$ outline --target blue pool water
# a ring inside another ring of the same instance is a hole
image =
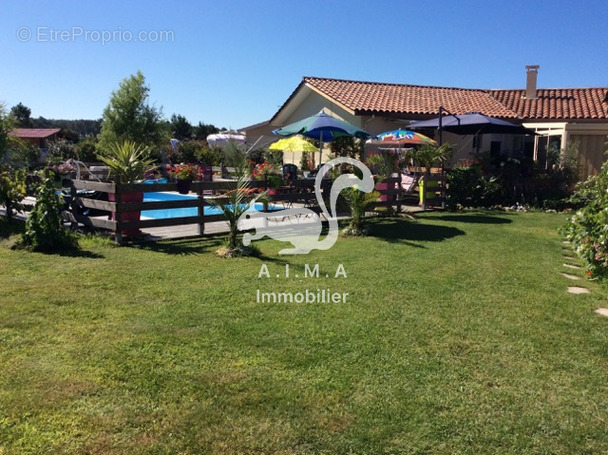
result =
[[[198,216],[198,209],[195,207],[189,207],[187,208],[181,208],[154,210],[145,210],[141,211],[141,216],[149,218],[157,219],[174,218],[194,216]],[[173,193],[167,193],[157,192],[155,193],[144,193],[144,202],[153,202],[179,200],[189,200],[196,199],[196,196],[184,195]],[[204,215],[217,215],[222,214],[221,210],[212,206],[204,206]],[[255,203],[255,210],[263,211],[263,203]],[[283,208],[270,205],[269,210],[277,210]]]

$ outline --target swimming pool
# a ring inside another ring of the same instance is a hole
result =
[[[186,208],[163,209],[157,210],[145,210],[141,211],[141,216],[149,218],[158,219],[174,218],[195,216],[199,215],[197,207],[188,207]],[[154,202],[180,200],[192,200],[198,198],[195,196],[172,193],[156,192],[154,193],[144,193],[144,202]],[[207,204],[204,208],[204,215],[218,215],[222,214],[222,210]],[[284,208],[281,206],[277,206],[273,204],[269,204],[269,210],[278,210]],[[263,203],[255,203],[255,210],[262,211],[263,207]],[[250,211],[254,210],[252,207]]]

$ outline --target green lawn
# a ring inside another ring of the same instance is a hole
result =
[[[280,257],[275,253],[286,244],[270,241],[258,242],[264,257],[225,260],[212,255],[222,238],[170,241],[136,247],[116,247],[96,237],[82,241],[84,252],[76,256],[57,256],[9,250],[12,238],[0,240],[0,454],[241,454],[258,453],[301,454],[595,454],[608,452],[608,320],[591,311],[607,304],[608,291],[595,282],[579,281],[593,292],[574,296],[565,291],[573,283],[562,276],[565,248],[556,230],[566,217],[542,213],[498,214],[474,212],[462,214],[438,213],[420,215],[418,222],[381,218],[374,223],[375,238],[341,238],[333,249],[296,257]],[[348,294],[346,303],[258,303],[255,292],[301,292],[325,289]],[[304,278],[305,266],[319,264],[320,278]],[[274,278],[257,278],[264,263]],[[332,277],[341,263],[347,276]]]

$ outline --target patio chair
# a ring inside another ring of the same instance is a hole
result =
[[[409,194],[413,192],[419,180],[419,176],[415,174],[410,172],[409,169],[402,169],[400,173],[401,177],[401,188],[405,194]]]
[[[65,162],[72,165],[76,168],[76,173],[75,178],[79,180],[82,179],[93,179],[100,182],[102,181],[97,174],[105,172],[106,176],[108,172],[108,168],[104,166],[98,166],[94,173],[88,168],[84,162],[80,161],[71,158]]]
[[[202,182],[212,182],[213,180],[213,167],[210,165],[198,165],[201,170],[199,176]],[[212,190],[203,190],[202,194],[205,196],[212,196],[214,195],[214,191]]]
[[[294,164],[289,163],[291,164],[284,164],[282,167],[282,176],[284,180],[297,180],[298,167]]]

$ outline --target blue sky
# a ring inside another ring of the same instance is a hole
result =
[[[540,64],[538,86],[543,88],[608,86],[608,57],[605,49],[608,42],[608,2],[599,0],[549,1],[524,0],[392,1],[242,1],[54,1],[1,0],[0,43],[2,66],[0,73],[0,99],[8,108],[20,102],[31,108],[33,117],[60,118],[99,118],[118,82],[141,69],[150,87],[150,100],[168,117],[174,113],[183,114],[194,124],[200,121],[222,127],[237,128],[269,119],[305,76],[471,88],[524,88],[525,65]],[[133,41],[141,31],[151,34],[152,42]],[[169,32],[165,43],[153,39],[162,32]],[[104,31],[111,41],[102,43]]]

